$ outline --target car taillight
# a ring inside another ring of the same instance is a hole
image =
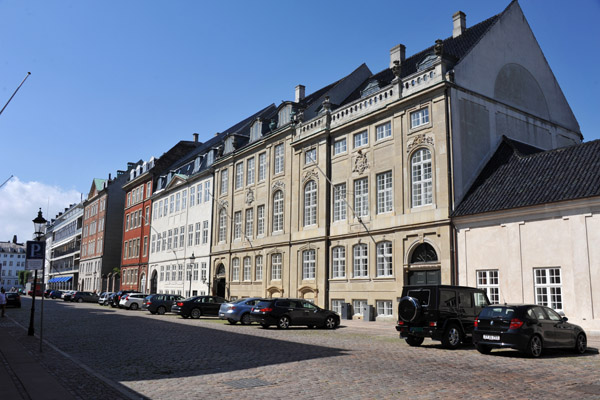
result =
[[[274,310],[271,308],[263,308],[259,310],[261,311],[259,312],[270,312]]]
[[[429,323],[430,328],[431,327],[435,327],[437,326],[437,322],[433,321]]]
[[[149,301],[144,304],[148,305],[151,305],[152,303]]]
[[[230,310],[235,310],[236,307],[235,306],[231,306],[227,309]]]
[[[183,305],[183,302],[177,302],[176,305],[180,307],[184,306]]]
[[[478,323],[479,321],[477,317],[474,321],[474,327],[476,328],[478,327]]]
[[[520,320],[516,318],[513,318],[510,322],[509,329],[516,329],[520,328],[523,324],[523,321]]]
[[[404,325],[404,321],[398,321],[398,325]]]

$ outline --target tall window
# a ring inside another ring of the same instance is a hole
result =
[[[388,241],[377,243],[377,270],[376,272],[378,277],[389,277],[393,275],[392,262],[392,243]]]
[[[182,210],[186,209],[187,205],[187,190],[183,190],[182,193],[181,204],[181,208]]]
[[[232,263],[232,280],[235,281],[239,281],[240,279],[240,262],[239,258],[233,258]]]
[[[534,284],[536,296],[536,304],[550,307],[556,310],[563,310],[562,295],[562,289],[561,272],[560,268],[534,268],[534,274],[535,282]]]
[[[347,150],[347,145],[346,138],[344,138],[334,142],[334,155],[339,155],[337,154],[345,153]]]
[[[263,259],[262,255],[257,255],[255,259],[255,280],[257,281],[261,281],[263,276]]]
[[[208,202],[210,199],[210,181],[206,181],[204,184],[204,202]]]
[[[315,279],[316,261],[316,251],[313,249],[303,251],[302,278],[303,280],[310,279]]]
[[[273,232],[282,232],[283,230],[284,201],[283,195],[283,191],[277,190],[273,197]]]
[[[192,246],[193,244],[193,234],[194,236],[193,229],[193,225],[191,224],[189,225],[188,226],[188,246]]]
[[[196,222],[198,223],[195,223],[195,236],[194,245],[199,245],[201,240],[201,226],[200,222]]]
[[[229,170],[225,169],[221,171],[221,184],[220,193],[222,194],[226,194],[228,190],[228,171]]]
[[[195,190],[195,186],[191,186],[193,187],[190,187],[190,194],[189,203],[190,207],[193,207],[195,204],[195,195],[196,197]]]
[[[346,204],[346,183],[342,183],[334,186],[334,193],[333,197],[334,201],[333,212],[333,221],[337,221],[346,220],[346,211],[347,213]]]
[[[202,189],[202,183],[201,183],[197,185],[197,204],[201,204],[203,200]]]
[[[237,239],[241,239],[241,211],[236,211],[234,214],[234,239],[239,240]]]
[[[173,246],[174,249],[178,247],[179,241],[178,242],[179,232],[179,228],[174,228]],[[182,244],[183,246],[183,243]]]
[[[185,226],[181,226],[180,229],[180,246],[183,247],[184,247],[185,243],[184,244],[185,236]]]
[[[249,257],[245,257],[243,261],[243,280],[246,281],[251,281],[251,258]]]
[[[172,247],[172,233],[173,233],[171,229],[170,230],[169,228],[168,233],[167,250],[170,250]]]
[[[354,210],[357,216],[360,217],[369,215],[368,192],[368,178],[363,178],[354,181]]]
[[[427,108],[423,108],[423,109],[410,113],[411,123],[411,129],[414,128],[424,125],[428,123],[429,123],[429,109]]]
[[[306,165],[311,164],[316,162],[316,148],[314,148],[306,150],[305,155],[305,163]]]
[[[314,225],[316,224],[317,204],[317,186],[315,181],[311,180],[305,185],[304,194],[304,226]]]
[[[204,220],[206,221],[203,221],[202,235],[202,244],[206,244],[208,243],[209,227],[208,220]]]
[[[247,185],[254,184],[255,178],[255,158],[251,158],[247,160],[246,183]]]
[[[499,304],[500,300],[499,295],[499,274],[498,270],[477,270],[477,287],[485,290],[489,300],[493,304]]]
[[[414,207],[432,204],[432,173],[431,154],[429,150],[425,149],[420,149],[411,157],[412,185],[412,206]]]
[[[171,195],[169,200],[170,202],[170,211],[169,211],[171,214],[174,213],[175,197],[174,195]]]
[[[226,240],[227,224],[227,216],[226,211],[225,209],[221,209],[219,213],[219,231],[218,238],[219,242],[223,242]]]
[[[236,164],[236,169],[235,174],[236,172],[235,181],[235,190],[239,189],[243,187],[243,176],[244,172],[243,167],[243,162],[240,162]]]
[[[358,244],[353,247],[353,276],[356,278],[368,277],[368,263],[367,244]]]
[[[264,152],[259,154],[258,178],[258,181],[261,182],[265,180],[266,174],[266,152],[265,154]]]
[[[346,275],[345,270],[345,247],[338,246],[333,248],[332,253],[333,262],[332,267],[332,278],[345,278]]]
[[[245,233],[246,237],[251,238],[253,235],[253,231],[254,215],[253,211],[255,211],[251,208],[250,208],[246,210],[245,214]]]
[[[393,172],[390,171],[377,175],[377,214],[391,212],[393,207],[392,202],[393,195],[392,182],[392,173]]]
[[[271,258],[271,280],[281,280],[282,264],[282,255],[280,254],[273,254]]]
[[[274,147],[274,172],[275,174],[282,173],[284,170],[284,146],[283,144],[279,144]]]
[[[177,192],[179,193],[176,193],[175,207],[175,211],[177,212],[180,211],[181,199],[181,192]]]
[[[368,143],[368,131],[365,130],[365,131],[354,134],[353,138],[354,140],[353,146],[355,148],[367,145]]]
[[[383,124],[376,127],[376,140],[380,140],[386,138],[391,137],[391,122],[390,122]]]
[[[265,206],[263,205],[259,205],[261,206],[257,206],[257,236],[264,235],[265,225]]]

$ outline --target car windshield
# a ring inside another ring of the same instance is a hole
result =
[[[426,306],[429,304],[430,294],[430,290],[428,289],[421,289],[417,290],[409,290],[407,294],[409,296],[414,298],[418,300],[422,306]]]
[[[515,308],[509,307],[500,306],[498,307],[487,307],[482,310],[478,318],[488,318],[492,319],[495,318],[512,319],[515,312]]]

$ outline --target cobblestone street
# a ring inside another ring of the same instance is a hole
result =
[[[437,342],[426,341],[421,348],[411,348],[398,338],[392,324],[351,321],[334,331],[293,328],[286,331],[249,326],[230,325],[215,319],[186,320],[174,315],[159,316],[140,311],[121,310],[95,305],[46,300],[44,304],[44,352],[40,359],[75,396],[88,399],[119,398],[184,399],[303,398],[367,399],[438,398],[600,398],[600,357],[595,350],[578,357],[567,351],[549,351],[540,359],[529,359],[514,351],[495,351],[489,356],[481,355],[470,345],[455,351],[444,350]],[[23,296],[23,309],[8,309],[8,318],[1,322],[0,329],[18,337],[31,353],[37,353],[39,341],[28,340],[25,330],[17,325],[28,326],[31,299]],[[36,306],[36,334],[40,333],[39,302]]]

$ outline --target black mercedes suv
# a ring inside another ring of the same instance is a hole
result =
[[[436,340],[440,340],[445,348],[456,349],[461,343],[471,339],[475,318],[483,308],[490,304],[484,290],[470,287],[443,285],[417,285],[415,286],[404,286],[398,308],[398,322],[396,329],[410,346],[418,346],[422,344],[426,336]]]

